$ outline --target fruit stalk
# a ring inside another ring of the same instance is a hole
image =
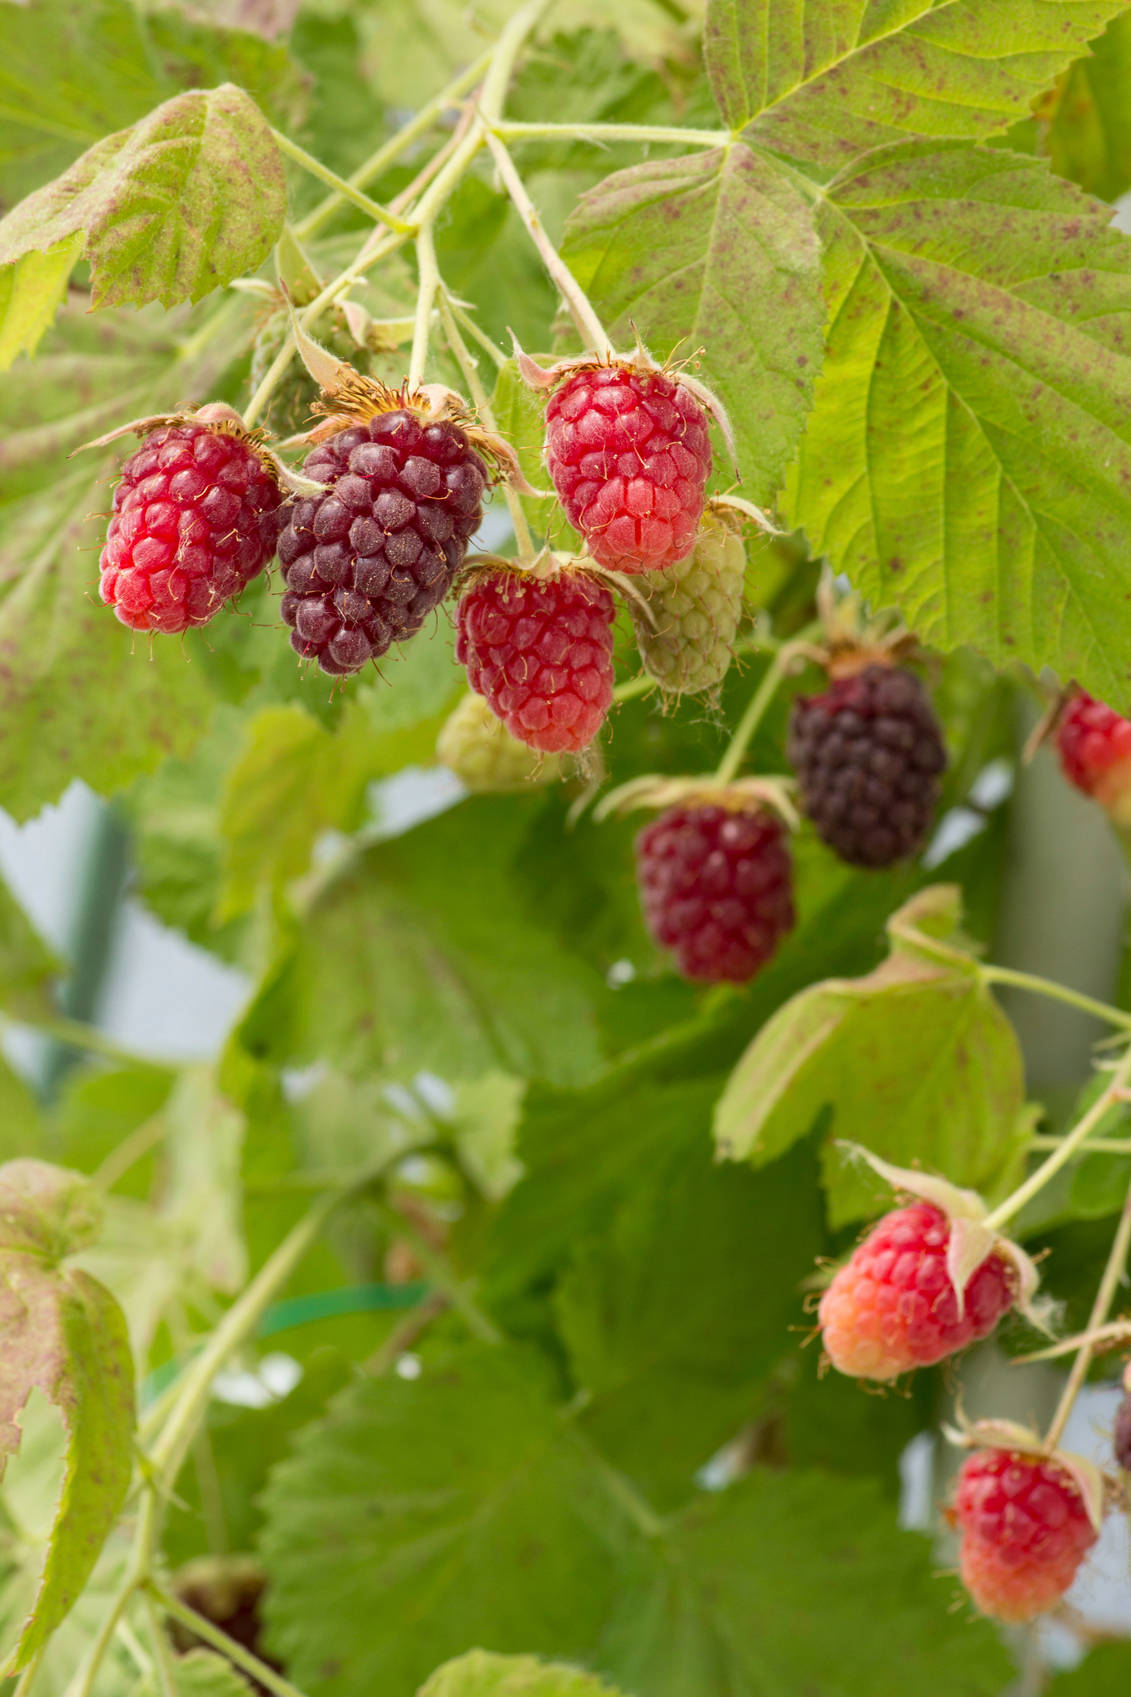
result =
[[[305,1697],[297,1687],[211,1621],[154,1582],[150,1580],[145,1587],[147,1596],[155,1607],[214,1649],[275,1697]]]
[[[1131,1189],[1129,1189],[1086,1329],[1089,1335],[1105,1323],[1121,1279],[1125,1274],[1131,1242]],[[1046,1434],[1045,1445],[1050,1452],[1056,1448],[1094,1357],[1096,1346],[1089,1338],[1080,1347]]]
[[[791,664],[805,649],[810,632],[806,631],[779,647],[737,726],[715,774],[715,781],[720,784],[729,783],[736,777],[747,749]]]

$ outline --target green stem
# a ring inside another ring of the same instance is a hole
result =
[[[143,1604],[150,1629],[150,1636],[153,1646],[153,1660],[162,1697],[177,1697],[176,1677],[171,1648],[152,1596],[147,1589],[143,1594]]]
[[[431,319],[440,279],[431,224],[421,225],[416,235],[416,250],[418,269],[418,291],[411,354],[407,380],[410,391],[419,388],[424,379],[430,336]]]
[[[453,298],[448,296],[448,305],[458,325],[471,336],[487,354],[496,366],[501,369],[507,364],[508,357],[483,330],[476,322],[473,315],[466,310]]]
[[[43,1659],[44,1649],[42,1648],[34,1655],[32,1660],[23,1671],[14,1690],[13,1697],[30,1697],[33,1684]]]
[[[472,1333],[482,1341],[494,1344],[502,1342],[502,1335],[491,1319],[478,1306],[443,1255],[438,1252],[413,1222],[382,1201],[378,1206],[378,1211],[388,1230],[395,1236],[406,1240],[425,1269],[430,1282],[462,1317]]]
[[[1006,985],[1054,999],[1093,1015],[1096,1019],[1126,1030],[1131,1030],[1131,1014],[1078,992],[1049,979],[1009,968],[988,964],[980,967],[980,976],[985,983]]]
[[[0,1028],[18,1027],[52,1039],[61,1045],[97,1056],[125,1067],[135,1067],[142,1063],[159,1067],[177,1064],[160,1060],[150,1061],[121,1046],[94,1026],[61,1016],[26,1024],[0,1015]]]
[[[654,679],[644,672],[615,686],[613,693],[613,700],[619,703],[646,695],[658,687]]]
[[[601,359],[612,358],[612,343],[588,298],[546,234],[542,221],[506,148],[496,134],[488,132],[486,139],[504,185],[573,320],[584,345]]]
[[[284,134],[273,128],[272,133],[279,149],[311,175],[336,191],[339,197],[355,205],[377,223],[399,232],[410,233],[411,227],[348,181],[340,176]]]
[[[491,125],[492,132],[503,139],[560,141],[565,140],[591,140],[595,142],[654,143],[672,144],[690,148],[710,148],[730,146],[735,138],[729,130],[700,130],[675,126],[656,126],[609,123],[582,124],[534,123],[499,120]]]
[[[769,707],[791,662],[799,649],[795,643],[786,643],[781,646],[770,662],[759,685],[738,724],[714,776],[719,784],[729,783],[736,777],[749,744]]]
[[[412,119],[390,139],[381,144],[346,180],[355,189],[377,178],[417,139],[432,127],[442,112],[455,105],[480,78],[491,62],[492,53],[490,49],[485,52],[416,113]],[[343,195],[336,190],[294,227],[299,237],[309,237],[325,223],[342,203]]]
[[[1091,1131],[1099,1124],[1131,1080],[1131,1046],[1113,1070],[1109,1083],[1074,1127],[1060,1141],[1058,1146],[1012,1194],[987,1216],[984,1224],[996,1230],[1015,1217],[1044,1187],[1086,1141]]]
[[[146,1587],[148,1596],[158,1608],[221,1654],[275,1697],[305,1697],[300,1690],[244,1646],[172,1594],[150,1580]]]
[[[459,365],[470,394],[482,421],[489,430],[498,433],[498,427],[489,398],[479,378],[476,362],[469,352],[456,323],[447,291],[440,283],[438,301],[441,320],[449,346]],[[503,482],[503,490],[514,530],[518,553],[523,557],[531,557],[536,550],[517,491],[507,482]]]
[[[1131,1243],[1131,1190],[1129,1190],[1100,1285],[1097,1292],[1086,1330],[1092,1332],[1104,1324],[1125,1270]],[[1045,1446],[1050,1451],[1056,1449],[1079,1391],[1083,1384],[1095,1353],[1095,1343],[1085,1342],[1079,1350],[1046,1435]]]
[[[1094,1138],[1088,1141],[1080,1153],[1087,1154],[1099,1153],[1120,1156],[1131,1155],[1131,1139]],[[1063,1139],[1059,1136],[1038,1134],[1029,1140],[1028,1147],[1035,1150],[1059,1149]]]

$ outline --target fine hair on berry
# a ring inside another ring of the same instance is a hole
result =
[[[250,442],[238,434],[192,418],[154,429],[122,467],[107,536],[100,558],[100,594],[122,623],[135,630],[173,633],[206,624],[264,568],[275,552],[281,497],[279,483]]]
[[[414,634],[447,594],[479,521],[488,472],[463,431],[452,421],[426,422],[409,409],[384,411],[343,429],[312,450],[304,465],[305,475],[328,486],[323,493],[298,498],[288,507],[279,545],[285,588],[281,609],[296,651],[332,675],[351,674]]]
[[[1027,1621],[1057,1604],[1067,1590],[1098,1536],[1075,1478],[1056,1458],[997,1448],[977,1450],[967,1457],[960,1472],[952,1519],[961,1531],[960,1574],[973,1601],[982,1613],[1009,1624]]]
[[[768,963],[795,921],[792,891],[792,867],[783,824],[769,809],[751,809],[710,803],[671,807],[639,832],[636,843],[638,885],[645,921],[656,942],[673,953],[679,973],[691,981],[747,983]]]
[[[579,367],[562,381],[547,402],[545,459],[551,480],[571,524],[585,539],[593,558],[606,568],[628,573],[664,568],[687,556],[694,544],[712,461],[707,414],[687,388],[662,372],[641,372],[625,362]]]
[[[913,1369],[934,1364],[990,1334],[1015,1300],[1018,1281],[1006,1258],[992,1251],[971,1274],[964,1288],[961,1312],[946,1261],[952,1226],[943,1211],[930,1202],[916,1202],[888,1213],[870,1230],[820,1298],[819,1320],[825,1352],[836,1370],[859,1379],[887,1381]]]
[[[578,752],[592,743],[611,706],[614,681],[612,624],[616,610],[610,591],[590,573],[567,567],[546,577],[502,568],[477,574],[463,593],[458,607],[456,657],[466,668],[469,683],[516,739],[547,754]]]
[[[873,663],[832,681],[823,693],[794,700],[786,753],[798,776],[802,808],[825,843],[846,863],[863,868],[883,869],[906,859],[923,847],[932,825],[947,757],[939,724],[919,678],[901,667]]]

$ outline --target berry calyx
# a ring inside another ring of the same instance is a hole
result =
[[[824,1349],[834,1369],[853,1377],[885,1382],[917,1367],[929,1366],[989,1335],[1017,1298],[1019,1286],[1015,1267],[994,1247],[964,1280],[961,1304],[949,1261],[953,1223],[942,1208],[924,1200],[889,1212],[868,1233],[822,1295],[818,1313]]]
[[[887,868],[915,853],[925,841],[931,828],[947,756],[938,721],[918,677],[902,667],[875,662],[833,679],[825,692],[794,700],[786,754],[798,777],[802,810],[813,822],[821,838],[848,864],[869,869]]]
[[[546,753],[577,752],[590,745],[611,706],[614,680],[612,623],[616,611],[611,593],[592,573],[565,564],[537,574],[499,565],[473,574],[458,606],[456,658],[466,666],[469,684],[517,740]]]
[[[174,633],[206,624],[264,568],[274,554],[283,492],[272,462],[230,409],[218,406],[196,413],[137,423],[139,430],[152,423],[139,448],[124,463],[113,501],[113,512],[100,558],[100,594],[122,623],[135,630]]]
[[[561,763],[555,755],[542,755],[512,735],[481,696],[471,693],[462,699],[442,726],[436,745],[437,758],[473,793],[506,793],[556,781],[561,775]]]
[[[1075,691],[1063,708],[1057,722],[1055,736],[1062,769],[1067,779],[1078,789],[1095,800],[1120,824],[1131,825],[1131,722],[1106,705],[1081,691]]]
[[[571,524],[583,536],[594,559],[607,569],[630,573],[666,568],[684,557],[693,549],[712,461],[707,414],[688,381],[659,370],[642,369],[639,362],[616,361],[572,365],[547,402],[545,458],[551,480]]]
[[[480,520],[488,471],[464,429],[450,418],[430,417],[409,398],[405,405],[378,406],[334,431],[308,454],[303,473],[326,486],[321,493],[297,497],[287,508],[278,547],[285,587],[281,608],[295,651],[332,675],[349,675],[415,633],[448,592]]]
[[[1098,1534],[1078,1480],[1062,1458],[1012,1449],[979,1449],[966,1458],[960,1473],[952,1518],[962,1533],[959,1573],[975,1604],[985,1614],[1004,1622],[1025,1622],[1055,1605],[1068,1589]]]
[[[737,529],[707,508],[690,556],[661,572],[642,574],[638,583],[646,605],[631,608],[643,668],[666,692],[697,693],[717,688],[730,666],[742,605],[747,552]]]
[[[746,983],[765,966],[795,922],[792,889],[792,866],[783,825],[776,815],[764,808],[731,807],[711,801],[671,807],[645,827],[636,838],[638,886],[645,920],[656,942],[673,952],[679,972],[692,981]]]

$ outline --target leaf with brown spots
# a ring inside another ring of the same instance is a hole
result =
[[[1048,85],[1125,4],[1123,0],[903,0],[709,0],[703,51],[716,100],[726,121],[768,147],[829,172],[873,149],[911,136],[974,140],[999,133],[1027,112],[1031,98]]]
[[[77,1600],[125,1500],[131,1476],[134,1417],[133,1367],[125,1321],[114,1297],[86,1272],[61,1265],[62,1258],[88,1245],[99,1230],[100,1197],[88,1178],[27,1158],[0,1165],[0,1333],[5,1341],[0,1367],[0,1473],[21,1444],[20,1415],[34,1391],[60,1411],[67,1437],[62,1480],[52,1535],[35,1602],[10,1653],[6,1672],[14,1672],[29,1662]]]
[[[907,144],[883,150],[833,184],[820,216],[830,317],[826,359],[798,461],[788,478],[785,505],[790,517],[876,607],[896,606],[924,642],[946,650],[968,643],[998,665],[1013,660],[1072,679],[1124,712],[1131,703],[1131,338],[1131,241],[1109,226],[1110,210],[1050,174],[1045,165],[1001,150]]]
[[[583,197],[568,222],[563,251],[575,275],[590,294],[618,347],[632,347],[634,327],[657,356],[693,356],[690,370],[722,397],[734,429],[745,492],[756,500],[769,499],[800,435],[821,360],[824,313],[820,297],[819,250],[810,204],[776,164],[743,145],[728,149],[640,165],[612,174]]]

